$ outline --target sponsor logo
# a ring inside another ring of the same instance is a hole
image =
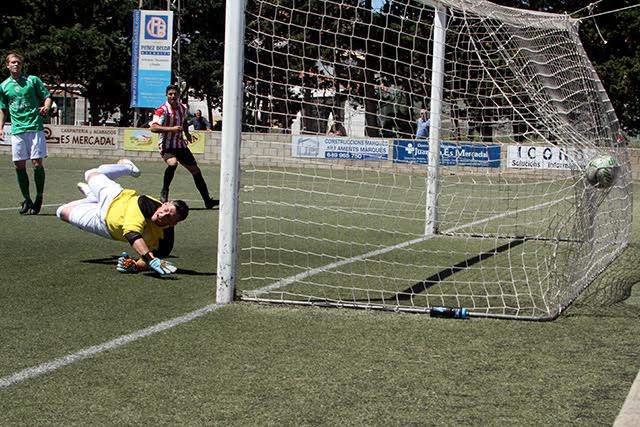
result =
[[[166,40],[168,36],[168,17],[166,16],[148,15],[150,16],[145,16],[145,37],[149,39],[160,40]]]
[[[58,136],[54,136],[54,134],[52,128],[51,128],[47,126],[44,127],[44,131],[45,139],[47,144],[60,144],[61,140],[62,139]]]
[[[316,138],[299,138],[296,147],[296,155],[300,157],[318,157],[320,153],[320,141]]]

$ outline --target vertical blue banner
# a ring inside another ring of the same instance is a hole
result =
[[[173,16],[173,12],[166,11],[133,10],[132,58],[131,95],[130,107],[155,108],[165,102],[165,88],[171,81],[171,72]]]
[[[139,72],[138,68],[139,58],[140,34],[140,10],[133,10],[132,51],[131,65],[132,67],[131,78],[131,85],[130,89],[131,93],[131,98],[130,107],[134,108],[139,106],[138,101],[139,96],[138,89],[138,76]]]

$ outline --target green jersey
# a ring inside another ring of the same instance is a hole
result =
[[[38,108],[42,106],[44,99],[51,97],[40,78],[33,76],[22,75],[16,80],[10,77],[0,84],[0,108],[4,109],[8,108],[11,118],[12,130],[12,134],[18,134],[28,132],[43,131],[43,119],[39,112]]]

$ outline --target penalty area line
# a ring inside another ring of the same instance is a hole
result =
[[[42,375],[113,349],[120,347],[135,341],[189,322],[204,315],[214,311],[224,306],[223,304],[212,304],[183,315],[134,332],[129,334],[123,335],[107,342],[95,346],[89,347],[48,362],[43,363],[37,366],[25,369],[8,376],[0,378],[0,389],[2,389]]]
[[[15,207],[6,207],[0,208],[0,211],[17,211],[20,209],[20,205],[16,205]],[[55,207],[60,206],[60,204],[43,204],[42,207]]]

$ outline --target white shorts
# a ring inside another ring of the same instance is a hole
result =
[[[35,132],[28,132],[17,134],[11,134],[12,142],[12,161],[19,161],[33,159],[41,159],[46,157],[47,155],[46,139],[43,131],[39,131]]]
[[[106,238],[112,239],[106,224],[105,218],[109,208],[114,199],[124,190],[120,184],[101,174],[91,178],[88,183],[93,195],[84,199],[75,201],[61,207],[61,209],[67,206],[72,207],[69,217],[69,223],[82,230],[87,231]]]

